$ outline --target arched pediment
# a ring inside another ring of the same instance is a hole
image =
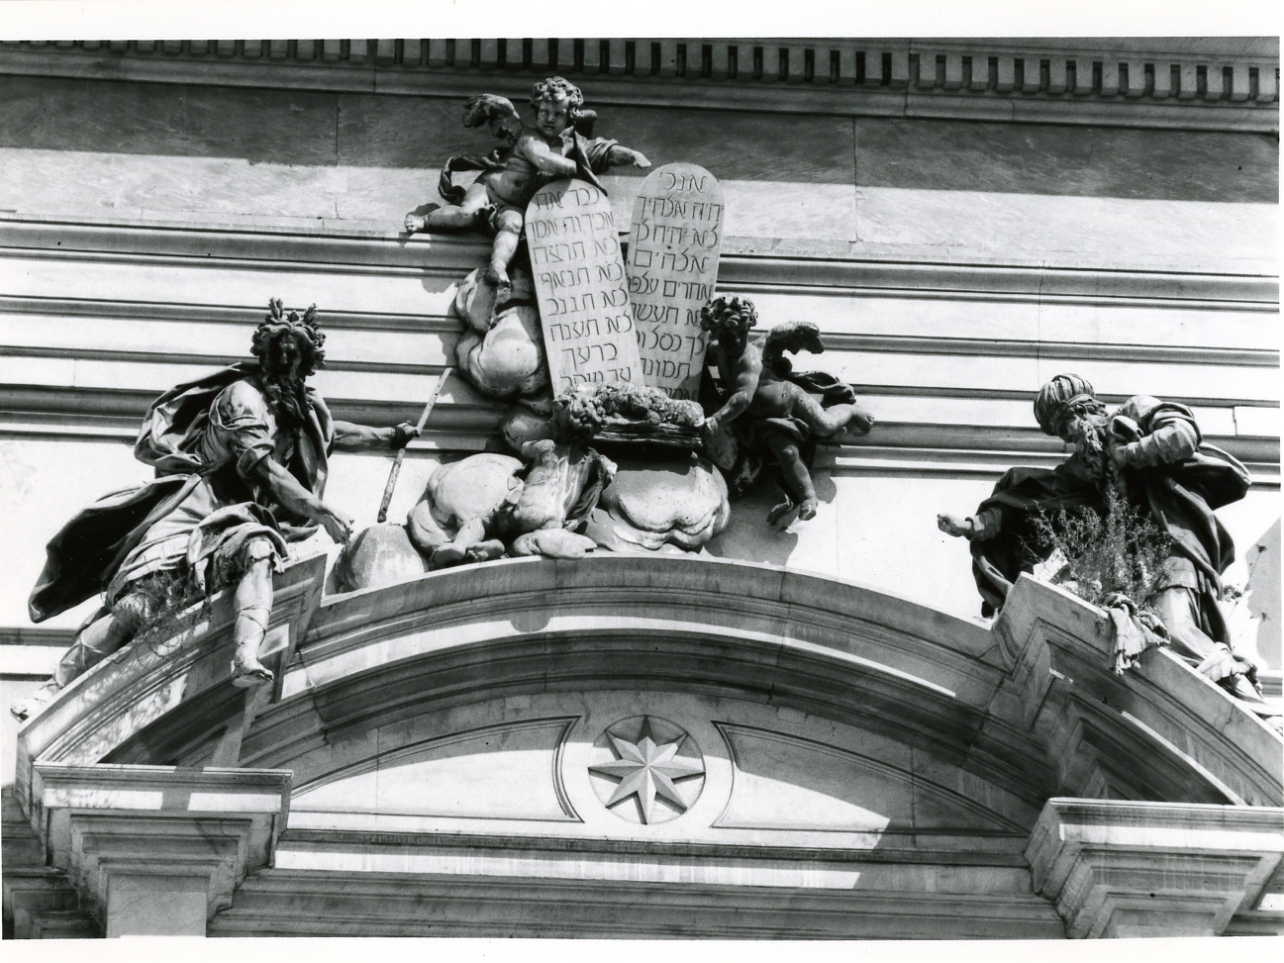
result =
[[[220,807],[272,865],[244,881],[225,867],[226,888],[209,898],[217,933],[283,932],[298,900],[341,899],[371,932],[387,932],[386,909],[409,880],[425,900],[448,880],[454,933],[506,931],[494,908],[524,889],[561,903],[544,924],[527,919],[512,932],[564,933],[591,899],[627,900],[653,884],[687,895],[698,932],[725,924],[758,893],[793,893],[786,933],[916,933],[921,913],[947,906],[953,935],[1055,935],[1062,926],[1047,899],[1067,890],[1055,859],[1080,859],[1078,844],[1058,843],[1059,795],[1099,797],[1105,808],[1074,819],[1114,821],[1111,799],[1163,799],[1200,812],[1276,804],[1280,793],[1279,738],[1221,691],[1164,650],[1150,650],[1132,674],[1113,675],[1110,638],[1098,612],[1056,588],[1022,579],[993,629],[984,628],[857,585],[765,565],[698,558],[605,556],[575,561],[516,559],[446,570],[383,588],[321,598],[322,561],[298,562],[278,577],[271,631],[278,685],[251,695],[230,686],[230,599],[187,614],[177,634],[159,644],[129,648],[84,675],[21,731],[20,789],[34,824],[48,806],[52,828],[77,826],[76,805],[121,806],[92,787],[108,772],[120,783],[154,784],[161,809],[186,806],[189,821]],[[657,909],[628,932],[687,932]],[[1243,880],[1258,880],[1264,856],[1253,849],[1236,862]],[[233,788],[185,795],[186,773]],[[279,787],[273,793],[237,788],[237,771]],[[476,917],[459,884],[485,894],[486,910]],[[331,932],[306,907],[304,932]],[[407,906],[404,933],[425,927]]]
[[[1056,589],[1025,581],[992,631],[854,584],[761,564],[699,558],[606,556],[575,561],[516,559],[438,572],[383,588],[320,598],[318,559],[298,563],[280,577],[272,630],[281,669],[273,698],[250,706],[226,678],[229,600],[216,599],[209,616],[190,614],[185,631],[157,646],[129,648],[84,677],[24,730],[23,745],[33,758],[54,762],[202,765],[217,762],[293,770],[299,791],[345,767],[373,766],[383,754],[406,748],[388,734],[421,730],[420,740],[449,739],[478,727],[461,720],[479,711],[489,725],[506,725],[519,716],[489,716],[478,707],[542,699],[546,718],[581,719],[578,701],[610,693],[646,693],[637,715],[669,699],[721,700],[738,708],[696,712],[732,753],[738,725],[770,733],[773,726],[743,721],[755,706],[896,745],[971,787],[962,795],[1010,821],[1006,808],[985,803],[994,793],[1019,802],[1024,827],[1049,794],[1097,788],[1097,794],[1203,802],[1274,802],[1280,780],[1270,761],[1273,735],[1228,698],[1160,651],[1145,671],[1123,679],[1109,673],[1108,639],[1091,608]],[[1047,719],[1048,691],[1073,672],[1074,724]],[[1050,751],[1067,728],[1080,731],[1071,759]],[[785,727],[779,738],[826,746],[826,739]],[[797,746],[790,754],[819,758]]]

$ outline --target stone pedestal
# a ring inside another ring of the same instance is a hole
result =
[[[135,935],[205,935],[207,921],[231,904],[232,893],[250,871],[270,865],[276,840],[284,825],[289,802],[289,771],[224,769],[182,770],[172,767],[107,765],[83,766],[37,763],[32,767],[28,813],[32,826],[42,836],[47,864],[64,871],[80,897],[80,908],[95,920],[108,937]]]
[[[1032,833],[1027,852],[1036,891],[1054,902],[1070,937],[1211,936],[1225,933],[1233,915],[1278,916],[1277,872],[1284,849],[1284,809],[1270,808],[1054,798],[1048,801]]]

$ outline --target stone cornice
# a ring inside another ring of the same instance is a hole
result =
[[[1113,671],[1113,627],[1106,614],[1063,589],[1021,575],[992,628],[1023,704],[1023,720],[1031,735],[1042,741],[1057,771],[1057,794],[1138,799],[1139,786],[1148,786],[1142,797],[1196,803],[1277,806],[1284,802],[1284,766],[1279,735],[1218,686],[1196,672],[1165,647],[1144,652],[1137,667],[1117,676]]]
[[[1235,914],[1259,912],[1258,901],[1284,855],[1284,809],[1101,800],[1050,798],[1032,833],[1027,851],[1036,890],[1055,902],[1071,937],[1222,934]],[[1278,926],[1280,913],[1267,911]]]
[[[819,256],[761,253],[751,239],[727,238],[720,260],[718,284],[751,291],[814,290],[845,295],[911,293],[916,297],[1008,299],[1091,305],[1127,300],[1129,304],[1161,303],[1167,307],[1209,308],[1225,305],[1241,310],[1278,311],[1280,282],[1277,275],[1135,270],[1103,270],[966,261],[882,260],[838,255]],[[50,221],[0,216],[0,251],[6,254],[162,263],[251,264],[268,261],[274,269],[323,265],[330,272],[455,277],[482,264],[489,243],[480,236],[435,236],[430,239],[393,234],[375,236],[328,230],[326,234],[127,224]]]
[[[145,929],[134,929],[139,910],[125,905],[115,887],[127,887],[131,877],[192,878],[204,892],[201,901],[206,920],[231,905],[232,893],[250,871],[271,865],[273,851],[288,816],[291,779],[290,771],[206,768],[194,771],[160,766],[32,764],[24,759],[21,780],[27,794],[22,804],[45,849],[47,864],[64,871],[80,895],[81,905],[110,936],[141,932],[171,932],[163,920],[143,920]]]
[[[579,83],[593,103],[697,106],[716,109],[805,111],[849,115],[948,117],[1002,121],[1270,131],[1278,130],[1278,45],[1271,40],[1089,39],[1078,40],[699,39],[643,38],[602,40],[402,39],[365,40],[81,41],[7,43],[0,46],[0,72],[162,82],[291,87],[458,98],[481,89],[524,98],[532,77],[558,71]]]

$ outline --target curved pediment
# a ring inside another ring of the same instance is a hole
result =
[[[320,560],[301,561],[280,577],[271,636],[280,654],[277,693],[250,698],[230,686],[227,673],[230,620],[227,601],[216,599],[209,616],[194,611],[180,633],[160,646],[132,647],[87,674],[22,731],[28,759],[62,763],[226,764],[293,771],[295,812],[378,813],[384,818],[586,822],[586,811],[603,808],[585,774],[566,776],[565,766],[622,719],[653,716],[686,731],[712,762],[698,803],[706,829],[799,833],[1027,832],[1043,802],[1054,793],[1272,805],[1279,796],[1278,738],[1222,693],[1160,650],[1129,678],[1109,672],[1109,643],[1091,608],[1053,588],[1024,580],[993,631],[850,583],[763,565],[701,558],[604,556],[576,561],[516,559],[432,573],[397,585],[320,599]]]
[[[1110,637],[1097,611],[1058,589],[1023,578],[990,631],[858,585],[758,564],[689,558],[603,556],[575,561],[517,559],[445,570],[384,588],[321,598],[322,559],[297,563],[278,576],[269,640],[279,684],[249,694],[230,685],[231,599],[187,613],[173,638],[123,650],[78,679],[21,731],[18,796],[33,825],[46,827],[54,864],[76,870],[91,900],[107,899],[89,869],[128,850],[144,809],[156,809],[187,860],[207,866],[210,834],[223,834],[207,900],[216,933],[302,932],[508,933],[500,907],[539,905],[512,933],[591,933],[602,901],[651,900],[652,915],[628,925],[629,934],[745,934],[744,906],[789,906],[762,935],[916,934],[947,905],[952,936],[1060,936],[1064,917],[1086,932],[1114,911],[1081,915],[1065,866],[1091,866],[1096,850],[1080,844],[1122,818],[1186,820],[1247,813],[1226,838],[1238,876],[1207,898],[1226,919],[1265,885],[1274,853],[1259,830],[1281,795],[1280,739],[1219,689],[1162,649],[1146,652],[1137,671],[1114,675]],[[1199,840],[1162,855],[1184,872],[1204,866]],[[339,922],[298,908],[315,897],[341,908]],[[420,899],[446,905],[451,923],[421,918]],[[1239,927],[1275,925],[1270,910],[1238,914]],[[659,894],[690,915],[689,927],[653,905]],[[1172,846],[1146,835],[1124,845]]]

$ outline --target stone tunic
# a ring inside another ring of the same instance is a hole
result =
[[[129,590],[130,584],[146,576],[190,566],[196,585],[214,590],[236,578],[254,559],[271,556],[278,571],[289,549],[269,515],[244,496],[260,494],[253,474],[261,459],[273,456],[279,464],[288,464],[294,449],[290,432],[278,432],[276,420],[260,391],[247,381],[237,381],[222,390],[215,399],[196,448],[207,467],[185,499],[147,529],[140,544],[127,555],[106,591],[109,605]],[[256,535],[271,544],[270,555],[261,546],[251,559],[246,552]]]

